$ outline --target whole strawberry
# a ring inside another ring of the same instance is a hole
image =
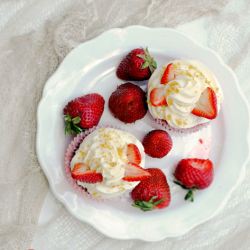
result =
[[[154,168],[148,168],[150,169],[146,169],[150,174],[151,176],[146,179],[141,181],[131,192],[131,196],[134,201],[134,202],[133,206],[139,208],[144,211],[149,211],[155,209],[159,209],[167,207],[170,204],[171,198],[169,186],[167,182],[166,176],[164,174],[160,169]]]
[[[172,144],[172,140],[170,136],[166,131],[162,130],[152,130],[145,136],[142,143],[144,147],[145,153],[154,158],[161,158],[167,155],[172,148],[173,142]]]
[[[189,190],[186,196],[185,195],[185,200],[191,199],[189,200],[193,201],[194,200],[193,195],[193,191],[197,189],[204,189],[206,188],[212,183],[214,174],[213,165],[213,163],[208,159],[187,158],[189,159],[184,159],[179,162],[174,173],[174,175],[177,181],[176,183],[180,185],[184,188]]]
[[[144,91],[138,86],[134,84],[128,82],[118,86],[118,87],[111,95],[109,99],[109,108],[115,117],[122,121],[126,123],[132,123],[139,119],[142,119],[145,115],[147,111],[146,96]]]
[[[152,73],[153,73],[157,66],[156,62],[150,54],[147,47],[146,49],[141,48],[137,48],[128,53],[125,57],[120,63],[116,71],[117,77],[123,80],[145,80],[149,79]]]
[[[97,125],[98,124],[103,112],[104,108],[104,104],[105,102],[102,96],[96,93],[91,93],[93,94],[88,94],[77,98],[69,102],[65,107],[63,111],[64,115],[65,125],[65,133],[68,134],[76,134],[80,133],[85,129],[91,128]]]

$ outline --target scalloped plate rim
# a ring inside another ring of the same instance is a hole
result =
[[[43,160],[40,156],[39,150],[38,139],[40,135],[39,115],[41,107],[46,96],[51,89],[56,88],[57,85],[53,86],[50,86],[54,79],[54,76],[63,68],[65,60],[70,61],[74,56],[74,52],[82,48],[85,44],[90,43],[94,41],[100,40],[108,34],[112,34],[114,35],[118,32],[128,32],[135,29],[142,29],[146,31],[149,30],[168,32],[168,31],[176,33],[186,39],[192,42],[196,46],[211,53],[215,57],[216,57],[221,66],[226,69],[228,73],[232,75],[234,79],[236,84],[236,88],[243,102],[248,110],[248,124],[249,126],[249,116],[249,112],[248,103],[241,89],[235,74],[229,66],[225,64],[221,57],[217,53],[211,49],[204,46],[200,44],[191,38],[187,36],[181,32],[174,29],[161,27],[157,28],[151,28],[143,26],[136,25],[123,28],[114,28],[104,32],[99,35],[98,36],[79,45],[70,52],[65,58],[58,68],[45,84],[42,97],[38,105],[37,114],[37,123],[36,146],[37,156],[43,170],[48,180],[50,188],[57,199],[64,204],[64,205],[71,214],[77,218],[82,221],[82,218],[78,217],[78,215],[72,212],[70,206],[64,203],[63,199],[58,195],[54,185],[53,181],[50,177],[49,173],[44,165]],[[240,175],[235,184],[228,193],[220,205],[209,217],[205,218],[190,226],[185,228],[181,233],[162,235],[156,238],[152,239],[147,239],[139,236],[137,237],[128,237],[125,235],[115,235],[109,232],[105,231],[105,229],[90,221],[86,217],[84,221],[107,236],[112,238],[119,239],[135,239],[142,240],[150,242],[162,240],[166,238],[176,237],[184,235],[192,229],[199,225],[204,223],[209,220],[221,211],[221,210],[225,205],[232,193],[243,179],[246,168],[246,165],[249,159],[249,127],[248,125],[247,138],[245,143],[248,153],[246,153],[244,162],[242,166]]]

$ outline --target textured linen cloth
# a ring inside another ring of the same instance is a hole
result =
[[[60,209],[56,216],[43,226],[37,225],[41,207],[48,189],[48,184],[38,163],[35,151],[36,123],[36,110],[45,83],[69,51],[79,44],[113,27],[122,27],[134,24],[138,24],[153,27],[171,27],[191,21],[203,16],[207,17],[206,26],[209,47],[217,51],[236,73],[242,88],[249,101],[250,99],[249,71],[250,67],[250,0],[201,0],[197,1],[173,0],[127,0],[80,0],[39,0],[12,0],[8,1],[2,0],[0,4],[0,100],[1,120],[0,126],[1,138],[0,157],[1,161],[0,168],[0,249],[29,249],[35,232],[40,233],[39,241],[45,250],[70,249],[209,249],[250,249],[250,185],[249,180],[250,176],[249,163],[244,180],[233,193],[225,208],[218,215],[208,222],[197,227],[184,236],[155,243],[147,243],[136,240],[121,241],[108,238],[98,232],[90,226],[75,219],[58,203]]]

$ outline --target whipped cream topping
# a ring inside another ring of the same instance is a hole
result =
[[[119,195],[126,191],[135,187],[139,182],[131,182],[123,181],[122,179],[125,173],[125,167],[128,162],[127,153],[127,145],[131,143],[135,144],[138,148],[141,154],[142,160],[139,166],[144,167],[145,161],[145,155],[143,145],[132,134],[117,129],[109,128],[98,128],[86,137],[80,145],[71,161],[71,170],[76,163],[85,163],[92,170],[101,173],[103,177],[103,182],[92,184],[77,181],[78,184],[88,189],[88,192],[96,198],[107,198]]]
[[[222,101],[222,91],[214,75],[203,65],[195,61],[179,60],[175,60],[160,68],[155,71],[149,80],[148,85],[148,105],[150,113],[154,118],[159,119],[166,120],[171,127],[178,128],[190,128],[200,124],[208,122],[209,120],[205,118],[196,116],[191,113],[199,99],[203,91],[208,87],[213,89],[217,98],[217,107],[219,112],[220,105]],[[161,88],[168,105],[166,106],[153,106],[150,101],[150,91],[155,88]],[[161,84],[161,78],[168,64],[172,63],[175,76],[173,80],[169,81],[166,85]]]

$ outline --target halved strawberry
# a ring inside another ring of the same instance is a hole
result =
[[[124,181],[132,182],[135,181],[140,181],[148,178],[149,176],[150,178],[150,173],[146,171],[146,170],[142,168],[138,165],[133,163],[128,163],[126,166],[125,172],[125,176],[123,178]]]
[[[88,168],[86,164],[82,163],[76,163],[71,173],[73,179],[84,182],[89,183],[93,183],[102,182],[103,178],[102,174],[92,170],[88,170]]]
[[[161,84],[165,84],[163,85],[167,84],[167,83],[175,78],[174,69],[173,64],[171,63],[169,64],[168,64],[162,76],[161,80]]]
[[[217,98],[215,93],[212,88],[208,87],[202,92],[200,98],[196,104],[195,108],[192,110],[192,114],[197,115],[195,116],[203,117],[209,119],[215,119],[217,115]]]
[[[141,155],[139,150],[137,146],[136,145],[131,143],[127,145],[127,155],[129,162],[136,164],[140,164],[141,162]]]
[[[155,106],[160,106],[167,105],[167,104],[164,94],[164,88],[154,88],[150,93],[150,100],[152,105]]]

